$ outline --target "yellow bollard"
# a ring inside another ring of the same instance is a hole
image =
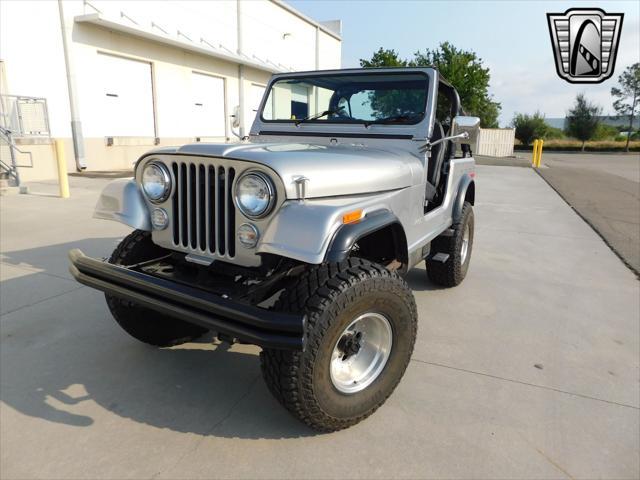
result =
[[[544,140],[542,139],[539,140],[538,148],[537,167],[538,169],[541,165],[541,161],[543,148]]]
[[[68,180],[66,159],[65,156],[64,142],[60,139],[56,139],[55,144],[57,163],[58,174],[60,195],[61,198],[69,198],[70,196]]]
[[[533,143],[532,156],[532,167],[535,168],[536,168],[537,155],[539,140],[535,139]]]

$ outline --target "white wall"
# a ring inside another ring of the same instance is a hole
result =
[[[201,40],[226,51],[236,53],[238,49],[237,18],[238,4],[236,0],[194,1],[184,1],[169,0],[152,2],[137,0],[91,0],[89,5],[66,0],[65,5],[75,3],[76,15],[96,13],[96,8],[105,17],[119,20],[132,26],[148,27],[161,34],[176,35],[184,40],[189,39],[196,44],[206,45]],[[289,70],[315,70],[315,57],[316,27],[293,13],[273,2],[264,0],[240,0],[242,34],[242,53],[248,58],[280,65]],[[320,34],[320,68],[339,68],[341,60],[341,41],[322,30]]]
[[[185,143],[199,136],[206,140],[223,140],[231,135],[229,117],[234,106],[239,104],[238,63],[163,43],[160,39],[145,38],[85,22],[76,22],[75,17],[99,13],[102,18],[202,48],[211,45],[232,55],[238,55],[237,0],[193,1],[90,0],[87,4],[80,0],[63,0],[69,50],[74,66],[77,103],[90,169],[113,158],[117,149],[105,145],[105,136],[142,137],[121,142],[117,145],[151,146],[156,136],[163,142]],[[55,0],[0,1],[0,59],[5,67],[8,93],[47,98],[52,137],[67,138],[71,136],[69,103],[58,4]],[[341,41],[275,2],[267,0],[241,0],[242,54],[248,61],[265,62],[281,70],[313,70],[316,65],[316,32],[319,31],[319,68],[339,68],[341,61]],[[246,65],[244,72],[244,130],[248,132],[254,119],[261,89],[268,83],[271,72]],[[206,79],[197,75],[207,75],[216,94],[206,97],[208,112],[194,111],[197,96],[204,97]],[[129,165],[126,150],[118,150],[116,165]],[[108,89],[120,88],[122,97],[105,97]],[[127,79],[136,77],[136,85],[127,85]],[[208,127],[206,118],[210,113],[215,117]],[[143,98],[140,102],[125,95]],[[151,83],[144,81],[148,71]]]
[[[242,11],[243,52],[250,57],[254,55],[263,60],[270,60],[294,70],[310,70],[315,68],[315,26],[303,21],[290,12],[278,7],[270,2],[243,2]]]
[[[52,136],[70,137],[71,133],[69,108],[66,77],[57,1],[0,1],[0,57],[5,64],[7,86],[10,94],[43,97],[47,99]]]
[[[319,39],[319,69],[339,69],[341,66],[341,41],[330,35],[320,30]]]
[[[166,32],[171,35],[176,35],[178,31],[195,42],[200,42],[200,38],[217,47],[220,43],[233,52],[237,51],[237,5],[236,0],[194,1],[190,0],[142,1],[138,0],[91,0],[89,5],[82,5],[82,14],[96,13],[97,8],[105,17],[120,19],[134,26],[151,27],[161,33]],[[124,18],[121,13],[125,14]]]

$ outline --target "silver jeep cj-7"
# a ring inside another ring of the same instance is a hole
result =
[[[105,261],[89,258],[76,249],[70,252],[72,274],[79,282],[105,292],[108,306],[119,325],[137,340],[161,347],[185,343],[211,330],[222,340],[259,345],[263,376],[272,394],[295,416],[317,430],[333,431],[355,424],[374,412],[392,392],[404,374],[415,344],[418,316],[413,294],[401,276],[425,259],[429,279],[443,286],[455,286],[464,279],[469,265],[474,232],[475,166],[471,150],[478,137],[479,118],[464,116],[456,90],[433,68],[385,68],[277,74],[271,79],[248,137],[231,144],[194,144],[151,151],[136,162],[134,179],[111,182],[101,195],[95,217],[124,223],[135,229]]]

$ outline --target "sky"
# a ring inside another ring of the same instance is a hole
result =
[[[457,47],[475,51],[491,72],[490,92],[501,105],[500,126],[508,126],[515,112],[532,113],[538,110],[550,118],[563,117],[574,102],[576,94],[584,93],[588,99],[600,105],[604,114],[615,114],[610,93],[611,87],[616,85],[618,77],[627,66],[640,61],[640,1],[595,1],[577,2],[555,1],[507,1],[347,0],[286,0],[288,4],[317,21],[340,19],[342,23],[342,68],[358,67],[360,58],[369,58],[380,47],[396,49],[402,57],[412,57],[415,51],[438,47],[441,42],[449,41]],[[598,85],[576,85],[559,78],[556,72],[547,22],[546,13],[561,13],[572,7],[591,8],[598,7],[609,13],[624,13],[624,17],[615,71],[611,78]]]

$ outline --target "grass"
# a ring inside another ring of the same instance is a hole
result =
[[[585,145],[585,151],[596,152],[604,152],[608,151],[615,152],[625,152],[625,142],[609,140],[601,141],[588,141]],[[570,151],[580,151],[582,147],[582,142],[570,139],[552,139],[544,141],[543,150]],[[631,141],[629,145],[629,151],[634,152],[640,152],[640,141]],[[532,150],[532,145],[526,146],[519,144],[515,144],[515,150]]]

